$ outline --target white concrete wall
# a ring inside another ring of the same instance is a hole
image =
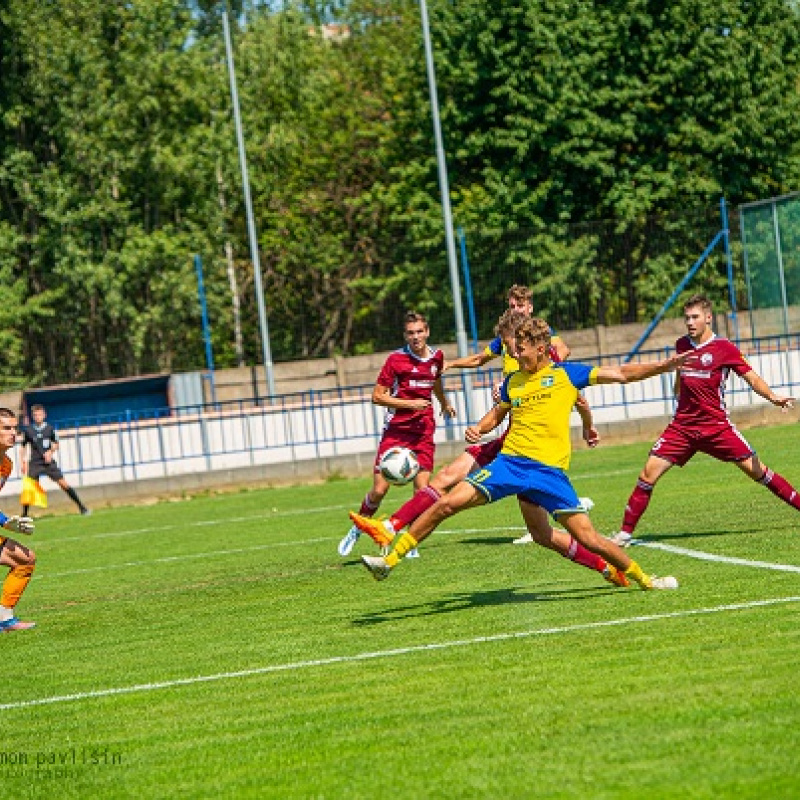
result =
[[[315,395],[316,407],[297,402],[292,406],[257,407],[200,415],[186,415],[128,424],[60,431],[59,463],[68,480],[77,487],[93,487],[162,478],[193,475],[318,460],[335,463],[335,459],[363,454],[368,463],[380,437],[384,410],[372,405],[368,396],[319,404],[320,395]],[[669,416],[673,413],[672,375],[664,375],[637,384],[588,387],[586,393],[598,425]],[[800,350],[752,357],[751,365],[775,390],[789,394],[800,393]],[[456,425],[437,427],[436,442],[463,441],[463,428],[473,420],[465,420],[464,394],[460,392],[449,392],[459,414]],[[729,409],[767,404],[737,377],[731,375],[727,396]],[[474,418],[480,418],[492,406],[490,385],[473,391]],[[19,494],[21,481],[17,462],[4,494]],[[577,428],[581,422],[574,412],[571,423]],[[53,488],[47,479],[42,479],[46,489]]]

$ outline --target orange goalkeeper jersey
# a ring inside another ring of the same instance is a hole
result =
[[[2,460],[0,463],[0,489],[2,489],[11,473],[13,469],[13,463],[7,455],[3,455]]]

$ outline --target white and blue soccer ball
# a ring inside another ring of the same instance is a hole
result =
[[[420,465],[415,455],[411,450],[401,447],[392,447],[384,453],[379,462],[379,469],[382,476],[392,485],[401,486],[406,484],[413,480],[420,470]]]

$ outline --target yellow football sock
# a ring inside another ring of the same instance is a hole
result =
[[[17,603],[31,578],[34,569],[34,565],[26,565],[24,566],[17,566],[10,570],[2,586],[2,593],[0,596],[0,605],[9,608],[13,608]]]
[[[643,571],[636,561],[631,561],[630,565],[625,572],[625,576],[633,580],[642,587],[650,588],[650,578]]]
[[[387,565],[393,568],[399,563],[400,559],[404,557],[409,551],[417,547],[418,542],[410,533],[406,532],[399,536],[391,553],[384,558]]]

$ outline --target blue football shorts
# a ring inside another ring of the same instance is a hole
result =
[[[485,496],[490,503],[511,495],[515,495],[543,507],[555,518],[561,513],[583,512],[578,497],[567,476],[563,470],[523,457],[506,455],[501,453],[496,459],[481,469],[475,470],[465,479]]]

